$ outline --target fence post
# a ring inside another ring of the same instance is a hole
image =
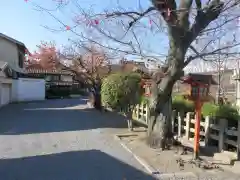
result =
[[[238,130],[237,143],[237,160],[240,160],[240,120],[238,120]]]
[[[141,103],[139,115],[141,116],[140,119],[144,119],[144,105],[145,104]]]
[[[210,129],[210,117],[208,116],[206,116],[205,119],[204,131],[205,139],[205,146],[208,146],[209,144],[209,137],[210,131],[209,133]]]
[[[190,131],[190,127],[191,117],[191,113],[188,112],[185,119],[186,125],[185,136],[188,140],[189,139]]]
[[[146,118],[146,124],[148,125],[149,118],[150,114],[148,105],[146,103],[146,109],[145,107],[146,111],[146,116],[145,114]]]
[[[225,140],[225,130],[227,127],[227,120],[225,119],[220,119],[220,121],[219,126],[220,124],[219,138],[218,149],[220,153],[222,151],[225,150],[225,142],[224,144]]]
[[[184,115],[183,112],[178,112],[178,137],[180,138],[182,135],[182,124],[184,116],[183,118]]]
[[[172,127],[171,125],[172,129],[173,134],[175,129],[175,127],[174,129],[175,125],[175,120],[177,116],[177,114],[176,110],[173,110],[172,113],[171,119]]]
[[[136,117],[138,121],[140,117],[139,116],[139,111],[140,107],[139,104],[137,104],[136,109]]]

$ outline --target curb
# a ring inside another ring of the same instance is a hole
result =
[[[132,154],[135,159],[146,169],[148,173],[156,177],[157,178],[174,178],[178,176],[178,177],[180,176],[181,178],[188,177],[196,178],[198,176],[192,172],[186,172],[168,173],[162,173],[152,167],[146,162],[141,158],[135,154],[122,142],[120,137],[124,137],[134,135],[132,136],[136,136],[136,134],[132,134],[128,133],[130,134],[116,134],[114,135],[115,139],[119,141],[120,145],[127,151],[131,154]]]
[[[144,160],[135,154],[122,142],[121,141],[120,137],[123,136],[123,137],[126,136],[124,137],[128,136],[125,134],[121,135],[114,135],[115,139],[117,139],[122,147],[131,154],[132,154],[135,159],[145,168],[148,172],[149,173],[153,175],[160,174],[159,171],[156,170],[145,162]],[[129,134],[128,134],[129,137],[131,135]]]

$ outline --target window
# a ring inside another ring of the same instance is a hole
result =
[[[56,75],[53,75],[52,78],[53,81],[59,81],[60,79],[60,77]]]
[[[50,81],[52,80],[51,76],[47,75],[49,76],[46,76],[45,80],[49,82]]]
[[[22,52],[20,51],[18,51],[18,64],[20,68],[23,68],[24,62],[24,56]]]
[[[236,92],[236,88],[234,84],[231,85],[229,85],[222,88],[224,89],[226,93],[229,93]]]
[[[45,77],[45,80],[49,82],[50,81],[59,81],[60,79],[61,78],[57,75],[49,75]]]
[[[192,97],[196,97],[198,94],[198,87],[196,86],[192,86],[191,91],[191,95]]]

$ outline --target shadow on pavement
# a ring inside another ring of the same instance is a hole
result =
[[[17,103],[13,103],[8,105],[0,109],[0,112],[3,108],[4,111],[8,111],[10,109],[21,110],[24,108],[61,108],[72,107],[86,104],[88,99],[84,98],[74,98],[70,99],[52,99],[40,101],[22,102]]]
[[[127,123],[123,116],[118,115],[115,113],[111,113],[99,112],[93,109],[87,108],[87,105],[83,108],[71,108],[77,106],[84,106],[84,101],[73,99],[75,100],[69,99],[71,100],[53,100],[37,103],[31,103],[23,105],[15,105],[17,104],[10,105],[0,111],[1,115],[0,122],[0,134],[6,134],[11,135],[39,133],[57,132],[72,131],[87,130],[101,128],[127,128]]]
[[[127,164],[122,162],[115,158],[105,153],[98,150],[90,150],[86,151],[79,151],[67,152],[56,154],[45,155],[29,157],[12,159],[0,159],[0,175],[1,179],[6,180],[144,180],[148,180],[156,179],[151,176]]]

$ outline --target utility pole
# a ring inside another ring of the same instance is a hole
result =
[[[223,73],[223,60],[221,60],[221,52],[220,50],[218,54],[217,65],[217,84],[218,82],[216,95],[217,103],[220,104],[221,102],[221,97],[223,93],[222,90],[222,86],[221,82]],[[220,48],[221,43],[221,39],[219,37],[218,42],[218,47]]]

